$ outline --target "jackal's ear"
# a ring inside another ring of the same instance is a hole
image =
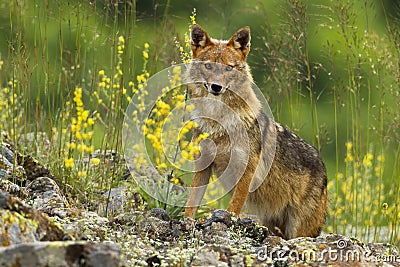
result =
[[[193,55],[195,58],[197,53],[198,52],[202,49],[207,46],[211,43],[211,40],[209,36],[205,30],[200,26],[198,24],[194,24],[191,29],[190,42]]]
[[[248,26],[241,28],[229,39],[228,44],[230,46],[234,47],[234,48],[239,50],[243,53],[244,57],[246,57],[250,50],[250,42],[251,38],[250,33],[250,29]]]

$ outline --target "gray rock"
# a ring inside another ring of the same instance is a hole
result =
[[[3,248],[0,248],[0,266],[5,267],[45,267],[49,266],[56,267],[76,267],[80,266],[95,267],[112,267],[121,265],[120,258],[120,250],[114,243],[96,243],[80,241],[71,242],[40,242],[15,245]]]
[[[107,218],[99,216],[97,213],[88,211],[71,209],[66,209],[66,214],[65,218],[58,221],[62,226],[65,232],[72,236],[77,240],[86,240],[97,241],[104,240],[107,234],[109,222]]]
[[[171,219],[167,212],[163,209],[159,208],[155,208],[149,211],[150,215],[150,216],[158,218],[164,221],[170,221]]]
[[[14,152],[10,149],[6,143],[2,143],[0,153],[0,160],[5,160],[10,164],[8,165],[12,166],[15,158],[15,156]]]
[[[42,154],[46,154],[48,150],[49,151],[51,143],[46,132],[31,132],[30,133],[24,134],[19,137],[18,142],[19,146],[29,148],[34,150],[32,151],[36,151],[37,154],[41,153]]]
[[[66,199],[63,195],[55,181],[50,178],[46,177],[38,177],[27,184],[25,190],[29,195],[31,199],[33,208],[37,209],[36,210],[44,212],[50,215],[61,214],[57,211],[62,210],[66,207],[67,203]]]
[[[194,257],[192,262],[192,266],[232,266],[231,257],[233,253],[229,248],[220,246],[210,245],[205,245],[199,249],[197,253]],[[235,260],[236,266],[245,266],[243,262],[238,263],[236,258]]]
[[[6,246],[28,242],[43,241],[51,241],[68,239],[69,238],[60,227],[60,226],[56,224],[46,215],[38,211],[27,205],[19,199],[8,194],[7,192],[0,190],[0,246]]]
[[[0,178],[0,190],[2,190],[7,192],[10,194],[15,196],[16,195],[18,196],[23,195],[23,190],[17,185],[8,180]],[[3,171],[5,170],[0,170],[0,174]],[[1,174],[0,176],[1,178]]]
[[[102,216],[112,215],[116,216],[115,215],[123,212],[124,208],[125,207],[127,203],[127,199],[129,192],[124,188],[111,188],[110,190],[102,194],[102,199],[103,197],[104,202],[99,205],[99,214],[104,215]]]
[[[4,156],[0,154],[0,163],[5,167],[7,167],[12,168],[13,166],[13,164]]]

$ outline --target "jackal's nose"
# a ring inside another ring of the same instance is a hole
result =
[[[211,83],[211,93],[216,94],[217,94],[221,93],[222,89],[222,86],[218,84],[213,83],[212,85]]]

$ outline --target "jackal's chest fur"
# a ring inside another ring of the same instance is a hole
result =
[[[242,136],[254,121],[254,117],[249,115],[249,113],[244,108],[240,109],[229,106],[225,103],[218,100],[205,101],[202,105],[195,105],[194,109],[191,113],[191,118],[197,124],[200,131],[208,133],[212,139],[216,142],[223,136],[227,136],[234,140]]]

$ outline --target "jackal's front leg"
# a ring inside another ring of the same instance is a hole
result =
[[[254,172],[251,168],[246,168],[246,171],[237,183],[234,190],[230,203],[227,210],[230,212],[234,212],[235,214],[239,215],[244,205],[249,192],[250,185],[253,177]]]
[[[209,167],[205,169],[195,173],[192,182],[190,190],[189,200],[188,200],[185,211],[185,216],[189,217],[194,218],[198,208],[205,193],[207,185],[209,181],[211,174],[211,167]]]

